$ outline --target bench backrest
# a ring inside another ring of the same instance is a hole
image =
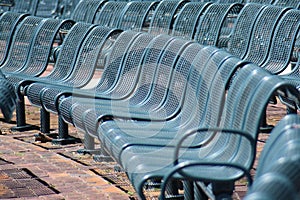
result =
[[[110,1],[106,3],[105,3],[97,13],[93,22],[95,24],[96,24],[109,27],[117,27],[118,24],[122,13],[127,4],[127,2],[115,1]]]
[[[14,34],[18,24],[26,15],[25,14],[21,14],[12,12],[10,12],[9,11],[4,13],[0,16],[0,26],[1,30],[0,39],[1,43],[0,54],[0,64],[2,65],[4,62],[11,47],[10,45]]]
[[[29,55],[33,39],[35,36],[37,31],[44,22],[45,21],[43,18],[32,16],[28,16],[19,24],[13,37],[8,56],[4,64],[1,68],[4,72],[13,72],[19,70],[24,66]]]
[[[234,26],[232,34],[229,41],[227,50],[232,54],[241,58],[243,58],[245,55],[247,51],[252,33],[253,28],[257,18],[265,6],[265,5],[261,4],[247,3],[243,8],[240,13]]]
[[[106,0],[81,0],[77,5],[71,15],[71,19],[72,19],[77,22],[82,22],[93,23],[93,22],[95,18],[96,14],[99,10],[106,2]]]
[[[155,10],[155,13],[153,14],[149,29],[149,33],[157,35],[160,34],[167,34],[171,33],[173,24],[175,19],[175,16],[180,10],[184,5],[186,3],[188,3],[184,0],[178,1],[171,1],[167,0],[165,1],[161,1]]]
[[[270,48],[269,55],[266,62],[261,66],[272,73],[277,74],[281,73],[284,70],[291,64],[299,59],[299,56],[297,52],[298,45],[297,42],[297,38],[299,33],[300,27],[300,10],[293,9],[286,12],[281,18],[277,25],[273,36],[272,41]]]
[[[219,38],[226,37],[227,34],[230,34],[230,32],[232,24],[229,26],[227,19],[232,17],[232,15],[237,15],[242,7],[242,5],[240,4],[223,4],[215,3],[211,5],[206,9],[204,14],[202,15],[197,27],[195,28],[197,29],[195,34],[194,39],[195,40],[201,44],[206,45],[212,45],[217,46]],[[227,33],[224,32],[224,29],[227,29],[226,31]],[[229,28],[229,32],[228,32],[228,28]]]
[[[288,9],[289,8],[284,8],[270,5],[270,6],[265,7],[264,9],[259,16],[254,26],[251,37],[247,53],[243,59],[253,62],[258,65],[262,65],[268,57],[272,39],[276,27],[279,21],[282,16]]]
[[[121,15],[117,27],[124,30],[129,30],[142,31],[142,30],[147,14],[157,6],[158,2],[156,1],[135,1],[133,2],[129,2]]]
[[[187,3],[186,3],[180,11],[178,15],[175,20],[171,36],[179,36],[185,39],[193,39],[196,31],[197,23],[198,23],[201,16],[205,10],[210,4],[210,3],[191,2]]]
[[[260,156],[254,182],[248,191],[245,199],[249,200],[252,199],[285,199],[285,198],[293,200],[299,199],[300,195],[300,157],[299,153],[300,149],[300,137],[299,133],[300,129],[300,118],[296,115],[287,115],[276,125],[266,143]]]
[[[56,37],[59,33],[60,30],[67,30],[71,28],[74,23],[69,20],[62,20],[49,18],[44,22],[36,33],[35,37],[33,39],[28,57],[24,66],[22,69],[18,70],[18,73],[22,73],[22,75],[31,76],[38,76],[43,73],[46,69],[48,64],[52,49],[55,45],[55,41]]]

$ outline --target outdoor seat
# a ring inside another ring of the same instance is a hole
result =
[[[112,28],[116,28],[119,22],[121,14],[126,7],[127,6],[127,2],[121,1],[108,1],[110,2],[106,2],[96,14],[95,18],[94,19],[93,24],[97,24],[103,26],[109,27]]]
[[[50,19],[45,19],[43,24],[41,24],[37,31],[35,31],[34,36],[28,50],[24,47],[22,52],[17,45],[21,41],[17,39],[13,41],[10,54],[11,55],[3,66],[3,68],[11,69],[13,65],[17,66],[13,61],[18,60],[19,66],[19,68],[14,71],[6,71],[6,75],[8,78],[14,85],[18,83],[22,78],[39,76],[44,73],[47,68],[49,58],[51,55],[52,50],[55,46],[56,39],[61,30],[68,30],[73,26],[74,22],[70,20],[63,20],[48,18]],[[16,58],[17,53],[26,53],[28,54],[20,59]],[[24,31],[18,30],[17,31],[16,35],[25,34]]]
[[[165,0],[160,2],[156,8],[151,20],[149,27],[149,30],[145,29],[145,31],[147,31],[151,34],[157,35],[160,34],[169,34],[172,32],[172,28],[176,16],[180,11],[184,4],[188,2],[188,1],[183,0],[179,1],[175,1]]]
[[[274,0],[247,0],[247,3],[258,3],[266,5],[272,4]]]
[[[299,153],[300,149],[300,137],[299,133],[300,129],[300,117],[294,114],[292,114],[284,117],[272,131],[263,149],[258,162],[258,167],[255,174],[255,178],[253,184],[249,189],[244,199],[247,200],[264,199],[268,200],[279,199],[286,199],[295,200],[300,198],[300,157]]]
[[[233,28],[233,32],[230,36],[226,50],[232,54],[241,58],[245,57],[245,55],[247,52],[254,25],[257,20],[258,17],[262,11],[265,7],[266,6],[262,4],[250,3],[246,3],[240,12],[236,22]]]
[[[7,11],[0,16],[0,27],[2,31],[1,30],[0,42],[1,40],[0,57],[0,65],[3,65],[6,60],[8,52],[9,52],[12,39],[14,35],[17,28],[17,25],[28,15],[26,14],[21,14]]]
[[[78,3],[70,15],[70,18],[75,21],[78,22],[80,22],[93,23],[93,22],[95,18],[96,14],[101,7],[106,3],[106,0],[101,0],[103,1],[97,0],[83,0]]]
[[[128,30],[143,31],[141,30],[145,27],[142,26],[146,26],[145,23],[147,17],[150,12],[153,12],[159,3],[158,1],[134,1],[132,2],[128,2],[126,7],[124,9],[119,18],[119,21],[117,27],[123,30]]]
[[[145,141],[145,145],[139,144],[137,145],[133,144],[122,151],[121,158],[121,164],[136,187],[140,194],[142,194],[142,188],[146,180],[153,178],[164,177],[162,188],[162,200],[166,195],[165,193],[168,182],[177,178],[192,182],[198,181],[212,184],[212,189],[217,198],[225,197],[230,198],[233,190],[235,181],[246,175],[250,186],[252,182],[249,172],[254,162],[256,150],[256,143],[259,131],[261,117],[270,98],[275,93],[289,93],[291,98],[297,102],[298,94],[294,87],[279,77],[271,74],[259,67],[249,64],[238,71],[230,87],[226,97],[223,111],[220,123],[216,129],[208,125],[186,131],[175,147],[164,145],[156,145],[147,146]],[[204,136],[209,137],[203,141]]]
[[[141,69],[141,64],[144,53],[149,42],[152,40],[153,36],[149,34],[139,32],[125,31],[117,37],[106,63],[101,78],[95,87],[90,89],[82,89],[78,90],[69,88],[63,88],[60,93],[56,93],[53,104],[58,112],[65,122],[70,123],[74,125],[76,120],[81,118],[82,114],[75,115],[71,118],[70,111],[72,107],[77,105],[77,103],[82,101],[81,97],[86,97],[88,103],[82,105],[88,108],[95,106],[92,103],[96,95],[97,98],[112,99],[124,99],[131,95],[135,89],[136,85]],[[90,142],[85,143],[88,149],[94,149],[93,139],[86,134],[86,142],[88,137]],[[62,107],[58,108],[59,102],[64,102]],[[83,126],[79,126],[79,130]]]
[[[98,66],[96,65],[103,65],[103,63],[99,63],[98,59],[101,54],[102,49],[104,49],[106,41],[110,38],[120,33],[120,30],[107,28],[102,26],[98,26],[89,32],[86,38],[82,44],[78,54],[77,59],[70,74],[69,74],[67,78],[53,82],[49,86],[49,83],[40,81],[37,83],[33,83],[28,86],[26,93],[30,102],[36,106],[38,106],[43,109],[41,112],[51,111],[54,112],[55,105],[53,105],[54,99],[60,92],[67,89],[71,91],[76,88],[80,88],[86,86],[90,82],[93,77],[95,70]],[[42,121],[46,119],[41,119],[41,124],[45,125],[49,123],[49,121]],[[60,135],[64,135],[64,137],[68,137],[66,129],[64,133],[61,132]],[[59,138],[62,139],[69,139],[67,138]]]
[[[195,2],[189,2],[184,5],[178,14],[174,22],[173,29],[171,35],[181,37],[185,39],[193,39],[196,31],[197,24],[200,20],[201,16],[203,17],[203,14],[205,10],[211,3],[205,2],[207,3]]]
[[[274,0],[276,1],[272,4],[274,5],[284,7],[291,7],[297,9],[299,4],[299,1],[297,0]]]
[[[20,24],[15,31],[15,33],[13,36],[5,62],[0,66],[1,69],[4,74],[7,72],[14,72],[22,69],[24,66],[27,59],[27,56],[30,51],[31,43],[32,45],[32,40],[35,36],[36,33],[39,28],[45,21],[45,19],[39,17],[31,16],[27,16],[25,19],[20,22]]]
[[[59,17],[60,9],[59,11],[60,7],[59,0],[38,0],[37,6],[36,7],[35,16],[41,17],[44,18],[57,18]]]
[[[77,98],[74,94],[72,98],[64,99],[60,102],[59,110],[65,110],[66,119],[72,119],[75,126],[78,129],[88,133],[92,136],[96,137],[95,132],[98,118],[96,108],[105,113],[121,114],[127,117],[148,117],[148,111],[164,106],[164,101],[168,92],[167,87],[172,76],[172,62],[175,62],[179,52],[176,52],[183,47],[180,44],[188,42],[180,39],[176,39],[170,36],[164,35],[159,35],[151,41],[145,52],[143,60],[140,65],[140,70],[136,79],[130,93],[123,99],[114,99],[115,93],[118,94],[118,90],[112,90],[112,92],[100,93],[96,91],[92,97],[97,99],[91,101],[91,98]],[[127,74],[124,74],[119,85],[125,88],[126,81],[130,80]],[[88,125],[83,121],[86,115],[90,116]],[[165,114],[164,110],[161,110],[162,116],[157,116],[160,118],[164,118]],[[169,46],[173,47],[173,51]],[[87,131],[91,129],[91,133]],[[166,47],[169,47],[167,52]],[[184,87],[185,83],[181,85]],[[175,114],[171,112],[170,115]],[[181,93],[183,91],[177,91]]]
[[[77,58],[77,54],[80,48],[80,45],[90,29],[93,28],[93,25],[84,23],[76,23],[70,30],[65,39],[61,48],[61,51],[55,64],[53,68],[48,75],[42,77],[24,76],[20,77],[21,79],[16,86],[16,90],[19,98],[17,106],[17,126],[16,128],[21,130],[24,129],[28,129],[26,122],[24,99],[25,89],[29,84],[38,81],[46,81],[52,84],[59,80],[63,80],[63,79],[67,78],[72,71],[75,60]],[[36,89],[36,93],[40,93],[40,89]],[[17,77],[11,76],[11,78],[19,78]]]
[[[204,116],[207,108],[208,100],[210,96],[214,97],[213,101],[215,114],[212,118],[206,119],[217,127],[219,119],[221,113],[220,109],[223,102],[224,94],[221,90],[226,90],[229,81],[234,72],[245,63],[225,52],[212,47],[203,47],[195,42],[187,47],[175,66],[190,69],[190,73],[186,81],[188,84],[185,89],[180,112],[172,119],[161,121],[152,121],[146,122],[138,121],[118,121],[117,119],[102,121],[97,132],[99,139],[117,161],[123,148],[132,143],[136,144],[140,143],[145,144],[141,138],[146,139],[148,145],[160,143],[167,140],[169,145],[176,143],[176,139],[181,137],[180,133],[190,129],[201,125],[206,120]]]
[[[280,20],[285,13],[289,8],[283,8],[275,6],[267,6],[262,12],[258,20],[257,21],[251,37],[247,53],[243,59],[253,62],[257,64],[262,67],[264,67],[264,65],[269,65],[265,63],[269,56],[276,56],[271,54],[270,53],[270,49],[274,36],[274,32]],[[276,47],[272,49],[279,51],[277,46],[277,50]],[[285,59],[284,56],[283,59]]]
[[[41,74],[46,70],[49,56],[52,48],[54,45],[54,41],[59,31],[62,27],[65,28],[72,26],[73,23],[69,20],[45,19],[38,17],[33,16],[29,16],[22,20],[12,36],[12,40],[11,45],[7,48],[9,49],[8,53],[7,58],[1,67],[5,75],[6,73],[7,78],[14,86],[18,87],[18,82],[24,79],[31,77],[37,76]],[[17,105],[22,106],[17,108],[17,122],[18,126],[22,126],[24,122],[22,118],[26,119],[23,106],[24,101],[22,96],[18,95],[18,101]],[[19,117],[18,113],[21,114]]]
[[[274,32],[281,18],[284,14],[289,8],[284,8],[270,5],[263,7],[256,20],[251,32],[251,36],[248,45],[246,41],[242,44],[234,46],[230,47],[230,52],[233,51],[238,56],[243,59],[254,63],[260,66],[263,66],[268,58],[268,56],[273,56],[269,53],[273,38],[274,36]],[[240,45],[246,45],[248,50],[244,51],[233,50],[235,48],[241,49]],[[239,31],[237,28],[235,31]],[[239,51],[241,53],[239,56]],[[235,45],[234,43],[231,45]],[[236,38],[233,39],[236,40]]]
[[[294,65],[297,61],[298,54],[296,56],[297,46],[297,34],[299,33],[300,23],[299,24],[300,16],[300,11],[295,9],[289,10],[283,15],[275,28],[269,51],[269,55],[267,59],[261,67],[269,71],[274,74],[280,74],[290,66]],[[284,74],[286,75],[290,74],[291,77],[293,77],[293,72],[287,73]]]
[[[209,5],[201,17],[197,25],[195,34],[193,39],[203,45],[211,45],[224,48],[222,47],[226,46],[226,42],[223,42],[228,38],[231,33],[234,22],[243,6],[242,4],[236,3],[231,4],[223,3],[214,3]]]

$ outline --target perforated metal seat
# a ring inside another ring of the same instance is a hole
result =
[[[11,47],[10,48],[11,41],[14,35],[17,28],[17,25],[27,16],[26,14],[22,14],[11,12],[8,11],[8,12],[3,13],[0,17],[0,26],[1,32],[0,39],[1,43],[0,54],[0,65],[3,65],[7,57],[7,55]]]
[[[198,24],[196,33],[195,34],[194,39],[201,44],[206,45],[220,46],[218,45],[225,46],[221,43],[222,38],[226,38],[231,32],[233,21],[233,16],[238,14],[243,5],[239,4],[224,4],[214,3],[208,7],[205,11]]]
[[[188,2],[190,3],[186,3],[180,11],[178,15],[175,20],[171,36],[177,36],[181,37],[185,39],[193,39],[196,31],[197,23],[199,22],[200,18],[205,10],[210,4],[211,3],[192,2]]]
[[[46,109],[53,112],[57,111],[55,107],[55,102],[54,102],[56,95],[59,95],[62,91],[67,90],[71,91],[77,88],[81,88],[87,85],[91,80],[98,64],[101,65],[98,61],[99,56],[104,48],[105,42],[111,37],[115,35],[119,34],[120,30],[107,28],[99,26],[91,30],[81,47],[78,56],[78,58],[71,73],[67,78],[63,80],[59,80],[54,84],[49,86],[49,85],[41,83],[35,83],[29,86],[32,87],[44,87],[41,92],[39,96],[41,101],[41,105]]]
[[[17,106],[17,128],[21,130],[26,126],[24,99],[23,95],[24,91],[24,87],[33,82],[38,81],[46,81],[54,83],[58,80],[61,80],[67,77],[71,73],[73,64],[75,63],[75,59],[79,50],[81,42],[87,33],[90,28],[92,28],[91,24],[80,23],[76,23],[71,29],[64,41],[62,47],[63,51],[59,55],[58,59],[53,69],[50,74],[44,77],[22,77],[23,81],[21,81],[16,89],[19,94],[19,100]],[[40,89],[39,87],[34,93],[39,93]]]
[[[35,14],[38,0],[14,0],[14,6],[10,7],[10,9],[9,10],[13,12],[23,13],[27,13],[33,15]]]
[[[300,148],[300,141],[299,132],[300,118],[296,115],[288,115],[282,119],[273,130],[264,147],[259,159],[254,182],[247,193],[245,197],[246,200],[267,199],[288,199],[295,200],[300,198],[299,194],[300,190],[299,174],[300,170],[300,158],[299,154]]]
[[[74,22],[70,20],[63,20],[48,18],[44,22],[38,29],[35,33],[35,35],[32,39],[32,42],[30,46],[30,49],[26,58],[24,65],[20,68],[10,73],[8,71],[6,74],[8,78],[12,83],[16,84],[20,81],[27,78],[41,75],[46,69],[48,64],[48,60],[51,53],[52,48],[54,48],[55,44],[55,39],[62,29],[67,30],[73,26]]]
[[[28,99],[34,101],[35,105],[52,112],[56,111],[55,99],[58,94],[65,90],[69,90],[71,91],[75,88],[79,88],[83,87],[88,84],[91,80],[97,66],[98,62],[99,55],[101,55],[101,51],[105,45],[105,43],[109,37],[113,37],[114,35],[119,33],[119,30],[111,29],[99,26],[91,30],[82,44],[78,54],[72,70],[68,76],[68,77],[62,80],[58,80],[50,85],[46,83],[34,83],[29,86],[27,91]],[[42,130],[45,130],[45,125],[49,124],[47,119],[41,118]],[[62,139],[67,139],[67,129],[65,127],[66,132],[59,133],[59,135],[66,137],[66,138],[59,138]],[[45,110],[42,110],[44,116],[46,115]],[[67,127],[63,124],[59,124],[59,126],[62,126]],[[49,131],[49,125],[46,130]],[[40,102],[36,101],[38,98]],[[35,90],[38,88],[40,90]]]
[[[289,8],[284,8],[270,5],[270,6],[265,7],[259,16],[254,27],[248,48],[247,54],[242,58],[244,59],[253,62],[258,65],[261,66],[266,60],[269,55],[269,52],[275,29],[280,19],[283,15],[288,9]]]
[[[275,0],[275,3],[274,1],[273,5],[285,7],[289,7],[298,8],[299,2],[298,0]]]
[[[59,108],[60,112],[65,120],[70,123],[76,123],[76,119],[80,119],[82,115],[74,115],[74,119],[70,115],[70,110],[72,106],[69,105],[80,103],[85,101],[85,99],[80,99],[80,96],[95,97],[105,99],[124,99],[130,96],[135,89],[140,74],[144,52],[149,43],[154,36],[147,34],[142,34],[138,32],[128,31],[124,31],[116,40],[109,56],[104,70],[100,80],[96,87],[92,89],[80,90],[74,90],[71,92],[66,92],[62,95],[67,96],[73,93],[73,97],[67,98],[62,100]],[[88,104],[82,104],[85,109],[93,107],[95,105],[86,103]],[[87,99],[87,101],[91,102],[91,99]],[[128,54],[125,52],[133,52]]]
[[[132,2],[128,2],[126,7],[124,9],[120,17],[117,27],[124,30],[129,30],[142,31],[143,26],[147,16],[151,10],[154,10],[158,3],[157,1],[134,1]]]
[[[252,30],[257,19],[257,18],[264,8],[266,6],[262,4],[248,3],[242,9],[238,17],[232,33],[228,42],[228,46],[227,50],[232,54],[241,58],[245,57],[249,44],[252,33]]]
[[[85,1],[80,1],[76,6],[74,10],[71,15],[71,19],[75,20],[73,21],[82,22],[91,23],[94,21],[96,14],[99,10],[106,2],[106,0],[83,0]]]
[[[127,4],[127,2],[117,1],[110,1],[106,3],[105,4],[96,14],[95,19],[92,23],[108,27],[117,27],[118,24],[122,13]]]
[[[298,55],[296,55],[297,47],[297,36],[299,32],[300,24],[299,25],[300,17],[300,10],[293,9],[286,12],[280,19],[277,25],[273,35],[270,48],[268,57],[261,67],[262,67],[274,74],[279,74],[290,66],[295,62],[297,62]],[[288,75],[284,76],[290,76],[296,78],[297,76],[294,77],[293,73],[298,73],[296,67],[294,71]]]
[[[61,20],[49,18],[44,22],[35,33],[35,37],[31,38],[32,42],[30,45],[28,55],[21,59],[24,59],[23,63],[21,62],[22,67],[12,72],[6,72],[7,78],[15,87],[15,90],[18,95],[17,120],[17,127],[21,127],[25,126],[26,121],[23,91],[24,82],[42,74],[47,68],[50,54],[52,49],[55,45],[55,40],[61,29],[66,30],[70,29],[74,23],[69,20]],[[9,64],[14,65],[14,60]],[[16,51],[18,52],[18,49],[14,49],[13,52]],[[16,128],[20,130],[22,129]]]
[[[149,29],[149,33],[157,35],[160,34],[170,34],[172,31],[173,26],[176,15],[180,12],[180,10],[184,5],[184,4],[188,2],[184,0],[180,1],[172,1],[164,0],[166,1],[161,1],[156,8],[151,20]]]
[[[227,191],[229,195],[232,193],[234,181],[242,177],[252,166],[255,156],[256,141],[261,117],[258,113],[263,113],[270,97],[278,90],[290,91],[291,97],[296,101],[299,95],[292,86],[278,77],[271,75],[261,68],[251,64],[242,68],[235,77],[225,99],[224,109],[219,126],[216,130],[208,124],[202,127],[196,128],[182,134],[182,140],[178,141],[178,145],[176,148],[164,143],[161,145],[147,145],[147,138],[144,139],[144,144],[132,144],[127,146],[122,152],[119,158],[121,166],[125,169],[129,178],[132,182],[139,194],[141,195],[144,183],[151,178],[157,178],[165,176],[163,183],[163,192],[170,178],[183,178],[192,181],[199,181],[212,182],[214,191],[218,190],[217,183],[221,183],[226,184]],[[226,196],[226,188],[220,196]],[[207,113],[209,117],[215,113]],[[208,103],[207,108],[211,108]]]
[[[110,151],[110,152],[117,161],[123,148],[132,143],[137,144],[139,143],[144,144],[144,140],[141,140],[141,137],[147,139],[148,144],[162,144],[163,141],[167,141],[168,144],[175,144],[177,139],[181,137],[181,133],[191,128],[196,127],[202,124],[207,120],[217,127],[224,94],[221,92],[224,87],[224,91],[231,76],[241,63],[239,63],[240,60],[236,58],[230,58],[232,56],[221,51],[215,48],[204,48],[202,51],[202,46],[194,43],[186,48],[176,65],[186,69],[190,69],[190,74],[184,78],[187,83],[182,99],[181,109],[174,119],[168,120],[161,122],[151,121],[153,122],[127,121],[123,122],[116,119],[115,121],[106,121],[101,124],[98,131],[99,138]],[[205,119],[204,115],[207,111],[206,109],[207,101],[210,95],[214,96],[214,110],[209,110],[212,111],[216,111],[215,116]],[[219,70],[221,60],[226,63],[222,70]],[[171,92],[174,88],[170,88]],[[218,82],[213,84],[213,81]]]
[[[268,4],[272,4],[273,2],[273,0],[247,0],[247,3],[258,3],[268,5]]]
[[[47,18],[55,18],[59,16],[59,0],[38,0],[38,1],[36,9],[35,16],[37,16]]]
[[[45,21],[43,18],[33,16],[29,16],[22,20],[20,24],[15,31],[15,33],[13,36],[11,44],[9,48],[10,49],[8,53],[7,58],[4,63],[0,66],[1,69],[4,74],[7,72],[14,72],[22,69],[24,66],[26,62],[32,43],[32,41],[35,36],[37,31],[40,27]]]

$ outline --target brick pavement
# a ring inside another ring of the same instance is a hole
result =
[[[25,132],[11,132],[10,127],[14,126],[15,122],[9,123],[2,122],[2,113],[0,115],[0,199],[52,199],[56,200],[61,199],[110,199],[114,200],[131,199],[136,199],[134,191],[123,173],[114,171],[115,163],[102,163],[96,162],[88,155],[83,155],[76,153],[76,150],[83,147],[81,143],[63,146],[53,145],[49,142],[43,143],[36,141],[34,135],[39,132],[36,130]],[[285,115],[285,111],[284,106],[280,105],[270,105],[268,108],[268,123],[274,124]],[[29,124],[39,125],[38,109],[28,105],[26,107]],[[234,199],[242,199],[247,190],[246,181],[243,179],[236,183],[236,190],[233,195]],[[258,148],[258,156],[263,147],[264,143],[268,139],[268,134],[261,134],[259,139]],[[51,115],[52,122],[51,127],[55,133],[57,125],[56,117]],[[83,137],[74,128],[70,128],[70,133],[77,137]],[[255,166],[252,173],[255,174]]]

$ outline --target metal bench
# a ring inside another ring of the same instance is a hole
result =
[[[106,3],[106,0],[101,0],[103,1],[97,0],[85,0],[79,2],[74,9],[74,11],[70,15],[71,19],[72,19],[77,22],[81,22],[92,23],[95,19],[96,14],[101,7]]]
[[[55,18],[59,17],[60,13],[59,8],[60,10],[60,7],[59,0],[38,0],[35,13],[34,15],[39,17],[48,18]]]
[[[298,8],[299,2],[300,1],[294,0],[275,0],[273,4],[273,5],[285,7],[289,7]]]
[[[299,192],[300,190],[300,176],[300,157],[299,153],[300,149],[300,137],[299,133],[300,129],[300,118],[296,115],[287,115],[276,126],[271,133],[264,147],[259,159],[254,181],[252,185],[249,189],[244,199],[248,200],[263,199],[288,199],[295,200],[300,198]]]
[[[155,10],[159,2],[155,1],[136,1],[132,2],[128,2],[121,15],[119,18],[119,21],[117,27],[124,30],[129,30],[142,31],[143,27],[145,24],[146,18],[151,11]]]
[[[220,123],[216,129],[207,124],[184,133],[176,148],[163,145],[159,148],[154,145],[147,147],[147,145],[133,145],[123,150],[121,156],[122,165],[128,173],[130,173],[129,177],[136,182],[138,191],[142,192],[143,183],[148,179],[152,177],[159,177],[164,176],[162,190],[163,200],[164,198],[167,184],[171,178],[173,179],[178,178],[192,182],[197,181],[202,181],[198,185],[204,186],[211,183],[214,196],[219,197],[226,197],[230,198],[234,186],[233,182],[248,174],[251,168],[255,158],[257,136],[258,136],[261,117],[270,98],[275,93],[282,93],[290,92],[291,96],[297,103],[299,94],[294,87],[279,77],[271,74],[259,67],[252,64],[249,64],[238,71],[229,89],[225,100],[224,109]],[[252,181],[250,176],[247,176],[250,186]],[[203,141],[204,136],[209,137]],[[161,156],[157,156],[158,152]]]
[[[171,35],[173,36],[177,36],[181,37],[185,39],[193,39],[196,31],[197,24],[199,21],[205,10],[212,3],[190,2],[186,3],[180,11],[174,22],[173,29]]]
[[[49,115],[45,113],[53,108],[53,101],[52,99],[56,97],[55,93],[58,93],[66,87],[73,89],[83,87],[88,83],[93,76],[95,70],[98,63],[98,59],[100,52],[103,48],[108,38],[113,36],[119,32],[119,30],[111,29],[99,26],[91,30],[90,30],[82,44],[76,57],[73,67],[67,66],[70,67],[69,72],[64,78],[55,80],[48,77],[48,79],[44,79],[36,80],[37,83],[33,83],[29,85],[26,91],[29,101],[35,105],[42,108],[43,115]],[[64,124],[60,124],[61,128],[59,134],[61,136],[57,142],[66,143],[68,142],[68,135],[67,126]],[[41,126],[44,128],[41,130],[48,132],[49,130],[49,124],[48,117],[41,119]],[[49,87],[49,83],[51,84]],[[52,89],[48,89],[52,87]]]
[[[0,16],[0,27],[2,31],[1,34],[0,38],[1,42],[0,55],[0,65],[3,65],[7,57],[7,55],[10,49],[11,42],[17,28],[17,26],[27,15],[28,14],[23,14],[15,13],[7,11]]]
[[[36,81],[54,81],[51,83],[55,83],[55,81],[64,79],[66,77],[71,73],[72,67],[75,63],[75,59],[80,48],[81,43],[88,31],[92,26],[89,24],[82,23],[78,23],[73,26],[65,39],[61,48],[64,49],[63,53],[60,53],[57,61],[55,64],[53,69],[50,74],[44,77],[37,77],[29,76],[25,77],[25,76],[21,77],[24,81],[19,82],[18,86],[16,90],[19,96],[19,100],[17,106],[17,127],[15,128],[22,130],[24,127],[25,131],[28,128],[26,124],[24,98],[24,88],[29,84]],[[39,90],[35,92],[39,93]]]
[[[266,6],[262,4],[248,3],[242,8],[238,17],[232,33],[229,38],[228,45],[226,49],[232,54],[241,58],[245,57],[245,55],[247,52],[254,25],[257,20],[258,17],[262,11],[265,7]]]
[[[138,72],[138,74],[134,75],[135,79],[128,89],[128,80],[127,76],[132,74],[122,74],[121,81],[116,85],[119,87],[114,87],[112,91],[107,92],[96,89],[92,97],[95,97],[100,100],[95,100],[95,104],[91,103],[90,99],[84,98],[76,98],[65,100],[63,100],[61,104],[69,107],[66,108],[60,107],[61,110],[70,110],[62,114],[67,114],[71,113],[70,117],[66,118],[73,118],[75,126],[81,130],[87,131],[88,130],[85,126],[82,116],[77,114],[85,112],[91,117],[89,125],[92,131],[90,135],[95,136],[95,132],[94,132],[98,117],[94,115],[94,109],[97,101],[99,101],[99,105],[111,112],[113,108],[117,108],[121,109],[117,111],[124,111],[124,105],[132,106],[134,110],[135,105],[139,102],[143,104],[144,103],[151,99],[155,100],[155,96],[150,96],[156,93],[154,91],[152,94],[152,86],[157,87],[153,82],[158,73],[156,71],[156,67],[159,66],[159,61],[162,60],[161,57],[163,55],[164,49],[174,38],[166,35],[161,35],[154,39],[147,48],[146,54],[141,64],[141,68]],[[118,89],[124,88],[127,95],[122,95],[124,99],[120,98]],[[131,68],[130,65],[125,65],[126,68]],[[163,84],[168,84],[168,80],[167,82],[164,81]],[[121,101],[114,100],[118,98]],[[131,114],[125,111],[125,114]],[[165,74],[170,74],[170,71]],[[168,76],[163,78],[168,79]],[[156,89],[160,92],[159,88]],[[159,97],[160,100],[163,96]]]
[[[49,56],[52,48],[54,44],[54,40],[59,31],[61,27],[65,28],[65,24],[71,26],[72,22],[68,20],[63,20],[45,19],[33,16],[28,16],[20,22],[20,24],[13,35],[7,58],[1,68],[6,75],[8,79],[14,86],[18,87],[18,82],[25,78],[39,75],[46,69]],[[17,106],[17,125],[16,130],[21,130],[23,126],[27,128],[25,121],[24,102],[24,98],[19,95],[19,99]],[[47,36],[44,36],[46,32]]]
[[[104,26],[113,28],[118,26],[119,21],[120,17],[124,9],[127,5],[127,2],[119,1],[110,1],[106,3],[105,3],[101,9],[97,12],[94,20],[93,23],[96,24]]]
[[[148,30],[146,29],[149,33],[156,35],[164,33],[165,34],[170,34],[172,31],[172,27],[174,23],[175,18],[178,13],[187,1],[184,0],[180,1],[174,1],[164,0],[166,1],[161,1],[156,8],[151,20],[150,25]]]
[[[235,3],[233,4],[228,4],[214,3],[208,7],[205,11],[203,15],[200,19],[198,24],[196,28],[196,32],[194,38],[194,40],[204,45],[208,45],[219,46],[223,47],[225,45],[222,41],[230,35],[235,19],[242,8],[242,4]]]

